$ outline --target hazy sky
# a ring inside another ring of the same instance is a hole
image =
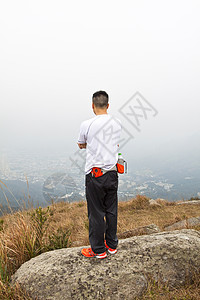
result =
[[[82,1],[48,0],[20,1],[9,0],[0,2],[0,149],[16,149],[53,151],[58,150],[73,152],[78,149],[76,144],[80,124],[83,120],[94,116],[91,106],[91,98],[93,93],[100,89],[106,90],[110,97],[110,107],[109,112],[119,117],[124,125],[129,131],[133,129],[119,112],[120,107],[138,90],[156,109],[158,113],[156,117],[149,116],[142,124],[140,133],[124,147],[124,152],[136,155],[143,149],[142,155],[169,140],[178,141],[185,136],[198,133],[200,126],[200,119],[199,115],[200,107],[200,17],[200,2],[192,0],[188,1],[180,0],[163,1],[159,0],[121,1],[96,1],[88,0]]]

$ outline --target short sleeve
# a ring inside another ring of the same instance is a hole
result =
[[[78,139],[78,143],[83,144],[87,143],[86,142],[86,128],[87,130],[86,123],[84,122],[82,122],[80,126],[80,130]]]

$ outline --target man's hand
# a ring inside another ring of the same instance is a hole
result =
[[[78,143],[77,143],[80,149],[86,149],[87,143],[82,144]]]

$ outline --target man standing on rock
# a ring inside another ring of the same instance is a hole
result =
[[[85,180],[85,186],[89,223],[89,239],[91,247],[82,249],[81,253],[87,257],[94,257],[102,259],[107,256],[106,249],[107,249],[109,253],[114,254],[117,252],[118,239],[116,234],[117,232],[117,217],[118,199],[117,195],[118,185],[118,174],[116,165],[118,158],[118,145],[121,132],[121,122],[116,118],[107,113],[109,96],[105,91],[99,91],[94,93],[92,99],[92,107],[95,117],[81,123],[78,143],[79,149],[86,149]]]

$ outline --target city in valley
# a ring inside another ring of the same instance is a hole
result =
[[[2,208],[6,207],[9,199],[10,206],[17,209],[22,205],[26,206],[31,205],[35,207],[39,206],[46,206],[52,202],[63,201],[71,202],[85,200],[85,185],[84,164],[79,164],[76,159],[76,166],[73,162],[73,154],[70,159],[67,155],[46,156],[23,153],[8,154],[3,152],[0,158],[0,177],[1,181],[0,204]],[[179,177],[174,174],[167,173],[156,171],[148,167],[143,167],[134,169],[134,165],[129,164],[127,174],[119,174],[119,184],[118,195],[119,201],[125,201],[136,196],[138,194],[146,196],[153,199],[162,198],[172,201],[182,200],[200,196],[200,187],[198,191],[199,174],[195,174],[196,178],[190,175],[184,175]]]

